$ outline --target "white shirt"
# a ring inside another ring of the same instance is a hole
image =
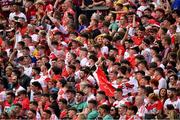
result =
[[[140,6],[137,10],[137,14],[140,18],[141,17],[144,10],[148,8],[148,6]]]
[[[158,89],[160,90],[162,88],[167,88],[167,81],[162,77],[159,81]]]
[[[104,56],[104,54],[108,54],[109,49],[108,48],[107,46],[103,46],[101,49],[101,52]]]
[[[30,77],[31,77],[32,69],[31,65],[30,67],[24,67],[24,74],[25,74]]]
[[[84,58],[80,61],[80,65],[83,67],[84,65],[85,67],[88,61],[88,59],[86,57]]]
[[[175,109],[179,110],[180,113],[180,99],[176,99],[178,100],[172,102],[169,97],[165,102],[164,105],[165,110],[166,109],[168,104],[172,104],[173,105]]]
[[[10,13],[9,16],[9,20],[14,20],[15,15],[16,16],[19,17],[26,19],[24,20],[27,21],[27,19],[24,13],[20,12],[21,13],[17,14],[14,12],[12,13]]]
[[[41,76],[40,78],[36,80],[32,79],[31,78],[30,84],[32,84],[32,83],[37,81],[38,82],[40,83],[42,88],[46,87],[45,81],[44,77]]]
[[[96,96],[95,98],[94,94],[90,94],[92,95],[87,96],[87,102],[90,100],[96,100]]]

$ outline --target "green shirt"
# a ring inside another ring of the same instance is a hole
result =
[[[111,115],[107,115],[102,119],[105,120],[113,120],[113,117]]]
[[[83,109],[87,107],[87,106],[86,102],[82,102],[78,104],[77,103],[71,107],[75,107],[76,108],[78,112],[82,112]]]
[[[97,118],[98,116],[98,111],[96,110],[92,110],[92,111],[88,113],[87,118],[87,120],[93,120]]]
[[[114,22],[110,24],[109,29],[110,31],[114,30],[117,31],[118,30],[118,26],[116,22]]]

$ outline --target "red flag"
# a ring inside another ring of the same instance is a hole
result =
[[[110,97],[114,96],[114,93],[115,89],[109,81],[108,81],[106,76],[103,70],[99,67],[98,68],[96,71],[96,72],[93,73],[93,74],[96,79],[99,86],[100,90],[103,90],[106,94],[108,96],[112,96]]]

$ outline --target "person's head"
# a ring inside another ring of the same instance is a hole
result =
[[[158,80],[154,79],[153,78],[150,82],[150,86],[154,88],[155,89],[156,87],[157,89],[159,84]]]
[[[127,106],[124,104],[120,104],[120,106],[118,108],[118,113],[121,115],[125,115],[127,111]]]
[[[137,107],[141,107],[143,105],[144,101],[144,97],[142,96],[136,96],[135,99],[135,104]]]
[[[136,33],[138,37],[144,37],[145,32],[145,28],[141,26],[140,26],[137,31],[137,33]]]
[[[105,99],[106,95],[104,91],[98,91],[96,97],[97,101],[99,102],[104,99]]]
[[[144,15],[148,16],[149,17],[150,17],[152,12],[150,8],[146,8],[144,11]]]
[[[157,79],[163,77],[164,77],[164,70],[160,67],[159,67],[155,69],[154,77],[156,78],[157,76]]]
[[[150,48],[150,52],[152,56],[153,56],[157,55],[160,51],[159,47],[155,46],[154,46]]]
[[[22,100],[27,97],[27,93],[26,90],[21,90],[23,91],[19,91],[18,94],[19,99]]]
[[[45,119],[50,119],[51,118],[51,114],[52,114],[50,110],[44,110],[42,114],[42,118]]]
[[[77,55],[74,53],[70,52],[67,56],[67,62],[70,62],[76,59]]]
[[[118,115],[118,109],[116,107],[112,106],[110,109],[110,115],[114,117],[117,115]]]
[[[43,103],[47,103],[45,102],[49,101],[49,94],[45,94],[45,93],[41,95],[41,102]]]
[[[95,65],[95,64],[98,60],[98,58],[94,55],[90,55],[88,59],[89,66],[91,67]]]
[[[33,82],[32,83],[30,86],[31,90],[35,92],[37,92],[41,90],[42,90],[42,88],[41,84],[37,81]]]
[[[13,7],[13,11],[15,12],[19,12],[20,10],[20,5],[18,4],[14,4]]]
[[[97,107],[98,104],[96,100],[91,99],[91,100],[88,101],[88,107],[89,109],[93,109]]]
[[[167,44],[168,46],[171,45],[171,37],[168,35],[166,35],[162,37],[162,44],[165,48],[166,46]]]
[[[36,119],[36,111],[31,109],[29,111],[28,109],[27,115],[28,119]]]
[[[161,19],[163,16],[164,18],[165,12],[163,9],[158,9],[155,11],[156,15],[156,19]]]
[[[11,77],[11,81],[13,84],[17,84],[18,82],[19,77],[20,79],[21,72],[16,69],[15,68],[12,72]]]
[[[83,57],[87,57],[88,53],[88,52],[87,48],[80,48],[80,56]]]
[[[140,86],[138,89],[138,95],[141,96],[145,96],[146,92],[145,91],[145,86]]]
[[[171,85],[176,85],[176,84],[178,80],[178,76],[175,74],[173,74],[169,76],[169,81]]]
[[[84,98],[84,92],[80,91],[77,92],[75,97],[77,97],[75,99],[77,103],[79,103],[83,102]]]
[[[156,68],[157,68],[157,63],[155,62],[151,62],[149,65],[149,72],[151,76],[153,76]]]
[[[87,19],[86,15],[82,14],[80,14],[78,20],[79,24],[84,25],[87,23]]]
[[[41,70],[40,67],[34,67],[33,66],[31,75],[34,77],[40,74]]]
[[[22,105],[19,103],[14,104],[15,107],[14,112],[18,114],[20,113],[22,109]]]
[[[137,106],[132,106],[128,107],[127,111],[127,115],[132,116],[132,115],[136,115],[136,114],[138,110]]]
[[[105,105],[101,105],[98,110],[98,111],[101,117],[102,115],[103,117],[108,114],[110,113],[110,107],[108,105],[104,104]]]
[[[87,95],[92,92],[92,90],[93,86],[90,84],[86,84],[84,87],[83,91],[85,94],[86,95]]]
[[[118,87],[114,93],[114,95],[115,99],[119,100],[120,97],[121,99],[122,95],[122,89],[119,88]]]
[[[153,104],[155,102],[159,100],[158,95],[157,95],[154,93],[150,93],[148,97],[149,103]]]
[[[55,67],[52,67],[52,72],[53,70],[54,75],[61,75],[62,70],[60,70],[62,69],[57,66],[53,66]]]
[[[71,100],[75,98],[76,94],[76,91],[72,89],[68,89],[66,92],[67,100]]]
[[[68,117],[72,119],[77,115],[77,109],[74,107],[72,107],[68,109]]]
[[[79,113],[77,117],[78,120],[85,120],[86,118],[86,117],[84,113]]]
[[[58,81],[56,85],[57,88],[61,88],[65,87],[66,84],[67,86],[67,81],[64,79],[62,79]]]
[[[176,98],[177,92],[176,88],[170,88],[167,90],[167,94],[168,98],[173,99],[175,96]]]
[[[70,75],[74,73],[76,69],[76,66],[75,66],[71,64],[72,65],[68,65],[67,70],[67,71]]]
[[[141,83],[138,83],[142,86],[150,85],[149,84],[149,83],[151,79],[151,77],[149,76],[145,76],[140,80],[142,81],[138,81]]]
[[[135,72],[135,78],[139,81],[145,76],[145,72],[142,70],[138,70],[140,71]]]
[[[65,109],[67,108],[67,104],[68,104],[66,99],[62,98],[61,98],[58,103],[59,107],[59,109],[62,109],[60,110]]]
[[[36,101],[31,101],[29,105],[29,108],[36,111],[38,108],[38,102]]]
[[[11,66],[7,66],[5,69],[6,74],[7,76],[11,76],[13,69],[13,67]]]
[[[162,98],[166,98],[167,96],[167,89],[165,88],[161,88],[159,92],[159,97]]]

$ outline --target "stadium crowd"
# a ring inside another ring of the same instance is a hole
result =
[[[0,9],[0,119],[22,119],[43,120],[47,119],[52,120],[128,120],[153,119],[163,119],[165,120],[180,119],[180,0],[0,0]],[[97,9],[101,7],[105,9]]]

